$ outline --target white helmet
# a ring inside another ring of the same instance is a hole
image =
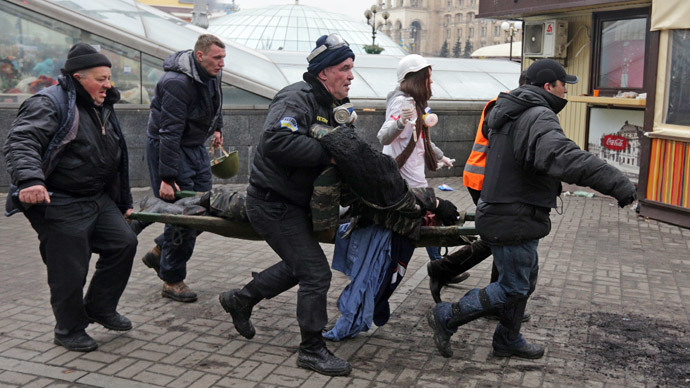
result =
[[[431,66],[426,59],[421,56],[417,54],[410,54],[401,59],[398,65],[397,69],[398,83],[402,82],[407,74],[412,72],[416,72],[425,68]]]

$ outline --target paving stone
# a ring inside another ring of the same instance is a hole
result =
[[[142,232],[132,274],[117,311],[131,318],[135,328],[127,333],[111,332],[95,324],[86,330],[100,343],[98,351],[87,353],[70,352],[52,344],[55,321],[49,303],[49,293],[35,235],[24,216],[6,218],[0,226],[0,296],[0,385],[33,387],[68,386],[270,387],[502,387],[592,387],[597,388],[682,386],[688,382],[669,382],[656,371],[633,363],[628,369],[594,364],[593,357],[599,346],[592,340],[604,334],[590,319],[597,314],[646,317],[670,328],[690,328],[690,230],[637,217],[631,209],[618,209],[613,199],[596,196],[592,198],[563,197],[562,214],[552,214],[552,233],[539,243],[540,271],[537,287],[527,307],[533,318],[521,330],[527,340],[545,344],[548,352],[541,360],[502,359],[491,356],[491,337],[497,321],[479,320],[467,324],[451,339],[455,355],[449,359],[439,356],[423,314],[434,305],[429,294],[425,265],[428,260],[425,249],[416,249],[402,283],[390,299],[391,315],[389,322],[347,341],[327,344],[335,354],[350,361],[354,368],[350,377],[327,377],[295,366],[300,337],[295,315],[297,287],[256,306],[251,317],[258,334],[250,341],[238,335],[217,299],[219,293],[246,284],[254,271],[260,271],[280,261],[265,242],[224,238],[207,232],[199,236],[186,281],[200,296],[196,303],[184,304],[160,298],[161,280],[139,260],[163,227],[155,224]],[[472,277],[455,287],[443,289],[443,300],[456,301],[471,289],[488,285],[491,263],[488,259],[471,270]],[[335,323],[339,293],[349,283],[346,276],[334,271],[328,298],[329,325]],[[458,187],[453,191],[440,194],[465,210],[475,211],[465,190]],[[457,186],[458,179],[430,179],[431,186],[446,183]],[[322,245],[327,256],[332,257],[333,245]],[[135,190],[136,201],[149,191]],[[89,278],[96,262],[91,260]]]

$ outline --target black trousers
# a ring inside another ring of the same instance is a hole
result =
[[[120,298],[128,282],[137,245],[137,238],[126,222],[121,212],[107,195],[103,194],[90,201],[75,201],[65,204],[35,205],[26,210],[25,214],[38,234],[40,253],[47,268],[48,282],[51,294],[51,303],[56,320],[55,334],[66,335],[85,329],[88,325],[87,310],[90,315],[107,315],[115,312]],[[92,252],[100,255],[96,265],[96,269],[84,298],[83,293]]]
[[[280,257],[282,261],[255,275],[253,279],[246,287],[262,298],[271,298],[297,285],[299,286],[297,294],[297,318],[302,334],[302,349],[313,349],[323,345],[321,333],[327,322],[327,295],[332,275],[328,261],[318,242],[313,235],[311,219],[305,208],[282,202],[272,202],[249,195],[246,200],[248,217],[255,231],[261,235],[269,245]]]

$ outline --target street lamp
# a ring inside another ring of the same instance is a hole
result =
[[[379,22],[377,26],[376,19],[376,15],[378,11],[378,5],[372,5],[370,9],[366,10],[364,14],[367,20],[367,24],[369,24],[372,28],[372,46],[375,46],[375,40],[377,27],[381,27],[381,25],[385,25],[390,15],[387,11],[384,11],[381,16],[384,18],[383,23]]]
[[[522,21],[511,22],[505,21],[501,25],[501,30],[508,32],[510,39],[510,49],[509,60],[512,61],[512,50],[513,38],[522,28]]]

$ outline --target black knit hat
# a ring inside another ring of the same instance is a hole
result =
[[[568,75],[562,65],[561,65],[556,61],[552,59],[542,59],[536,61],[532,64],[529,67],[526,71],[526,77],[529,84],[536,85],[541,85],[559,80],[569,84],[576,84],[578,81],[578,77],[574,75]]]
[[[64,68],[67,73],[71,74],[80,70],[90,68],[101,66],[112,67],[110,60],[104,55],[98,52],[89,44],[80,42],[73,45],[69,51],[67,58],[65,62]]]
[[[316,48],[313,49],[311,54],[307,57],[309,64],[307,71],[312,74],[317,75],[324,69],[331,66],[337,65],[349,58],[355,59],[355,54],[350,48],[348,43],[337,34],[332,34],[330,35],[324,35],[318,38],[316,42]],[[336,43],[332,43],[331,40],[336,41]]]

